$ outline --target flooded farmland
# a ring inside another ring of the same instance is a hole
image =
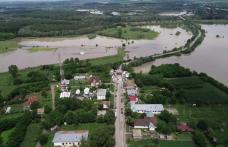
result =
[[[21,69],[29,67],[35,67],[40,65],[53,64],[58,63],[58,55],[61,54],[62,60],[72,57],[82,59],[89,59],[107,56],[116,55],[117,53],[117,49],[122,46],[123,42],[127,44],[126,49],[129,53],[129,58],[151,55],[155,53],[160,53],[164,50],[170,50],[176,47],[184,45],[187,40],[192,35],[180,28],[171,29],[163,28],[156,26],[146,26],[150,29],[160,33],[158,37],[153,40],[134,40],[132,44],[132,40],[128,41],[108,37],[98,36],[93,39],[88,39],[87,36],[68,38],[24,38],[18,43],[23,47],[14,51],[6,53],[0,54],[0,72],[4,72],[8,70],[8,66],[14,64],[18,66]],[[55,48],[56,50],[43,51],[35,52],[29,52],[29,49],[33,47],[42,47]],[[178,31],[181,33],[178,35],[174,35]]]

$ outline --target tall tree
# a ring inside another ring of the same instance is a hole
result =
[[[15,65],[10,65],[8,68],[9,72],[12,76],[14,78],[17,76],[18,72],[18,67]]]

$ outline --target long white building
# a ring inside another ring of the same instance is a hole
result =
[[[160,114],[163,110],[164,112],[164,108],[162,104],[133,104],[131,105],[131,109],[133,112],[142,113],[147,113]]]

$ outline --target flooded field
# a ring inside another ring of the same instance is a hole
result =
[[[126,48],[126,51],[129,51],[129,57],[131,58],[138,57],[142,57],[151,55],[157,53],[161,53],[165,50],[170,50],[176,47],[179,47],[184,45],[189,38],[191,38],[191,34],[180,28],[176,28],[172,29],[168,28],[162,28],[159,26],[149,26],[145,27],[155,31],[160,33],[158,37],[153,40],[139,40],[135,41],[135,43],[131,45]],[[180,32],[180,34],[176,36],[176,32]]]
[[[199,72],[204,72],[211,76],[217,80],[227,85],[228,85],[228,48],[227,43],[228,45],[228,25],[202,25],[202,27],[207,31],[205,39],[202,44],[198,47],[197,46],[196,50],[189,55],[184,55],[177,57],[175,56],[157,60],[154,62],[150,62],[136,68],[135,69],[136,73],[141,71],[145,73],[149,71],[151,67],[151,65],[158,65],[172,63],[178,63],[185,67],[195,70]],[[216,35],[220,35],[218,36],[216,38]]]
[[[23,47],[14,51],[6,53],[0,54],[0,72],[8,71],[8,66],[14,64],[18,66],[21,69],[29,67],[33,67],[41,65],[58,63],[58,55],[61,54],[62,60],[72,57],[82,59],[88,59],[101,57],[115,55],[117,54],[117,49],[122,46],[123,42],[127,44],[126,49],[129,53],[130,58],[143,56],[147,56],[151,55],[155,53],[160,53],[164,50],[170,50],[176,47],[184,45],[187,40],[192,35],[180,28],[170,29],[165,28],[161,28],[158,26],[146,26],[150,29],[160,33],[158,37],[153,40],[135,40],[129,44],[124,41],[124,40],[107,37],[99,36],[93,39],[88,39],[87,36],[78,37],[70,38],[23,38],[19,44]],[[36,47],[55,48],[56,50],[43,51],[35,52],[29,52],[29,48]],[[179,35],[175,35],[178,30],[180,33]]]

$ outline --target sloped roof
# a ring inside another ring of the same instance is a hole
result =
[[[154,115],[154,117],[146,117],[143,119],[136,119],[134,122],[134,126],[148,126],[152,124],[153,124],[155,127],[157,123],[157,119]]]
[[[163,111],[164,109],[163,105],[161,104],[133,104],[135,105],[131,105],[131,108],[133,112],[140,111],[152,112],[154,111],[158,112],[156,111]]]
[[[88,131],[59,131],[57,132],[56,132],[54,137],[53,139],[53,143],[71,142],[79,142],[83,139],[86,140],[88,139]]]
[[[106,96],[106,94],[107,90],[105,89],[98,89],[97,92],[97,96]]]
[[[189,125],[188,127],[187,123],[182,123],[184,122],[180,123],[177,127],[178,130],[184,132],[193,132],[193,130]]]
[[[137,101],[137,97],[135,96],[129,96],[129,100],[132,101]]]
[[[29,97],[26,103],[29,105],[30,105],[35,102],[38,101],[38,97],[33,95],[34,96]]]

